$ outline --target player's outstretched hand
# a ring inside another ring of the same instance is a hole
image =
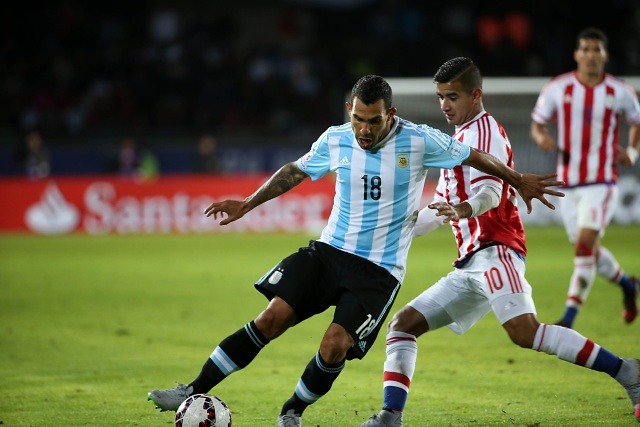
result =
[[[451,221],[458,221],[460,218],[457,211],[453,206],[448,203],[442,202],[433,202],[428,205],[428,208],[432,209],[436,211],[435,215],[440,217],[441,215],[443,218],[443,223],[447,223]]]
[[[551,209],[555,209],[555,206],[545,198],[545,195],[550,195],[560,197],[564,197],[564,193],[550,188],[564,185],[564,181],[553,180],[558,175],[554,174],[540,175],[528,173],[523,173],[521,182],[518,191],[527,207],[527,213],[531,213],[532,209],[531,201],[535,198],[539,200],[545,205]]]
[[[243,217],[246,212],[245,208],[245,202],[237,200],[225,200],[220,202],[214,202],[205,209],[204,214],[208,217],[212,216],[217,220],[219,215],[222,219],[219,224],[221,225],[225,225]],[[227,218],[223,218],[225,214]]]

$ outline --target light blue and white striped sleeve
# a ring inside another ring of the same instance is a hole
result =
[[[330,164],[331,160],[328,141],[328,132],[325,132],[313,143],[309,151],[297,160],[296,163],[297,167],[308,175],[314,181],[325,175],[330,169]]]
[[[424,154],[423,164],[426,168],[435,167],[449,169],[459,165],[470,156],[470,147],[437,129],[426,126],[424,126],[425,156]]]

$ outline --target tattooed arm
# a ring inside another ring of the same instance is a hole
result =
[[[220,225],[226,225],[242,217],[247,213],[259,205],[267,201],[277,197],[299,184],[309,176],[300,170],[296,165],[294,161],[285,165],[272,175],[271,178],[249,197],[242,201],[236,200],[227,200],[212,203],[204,212],[207,217],[212,216],[217,219],[219,213],[221,217],[225,214],[228,216],[220,221]]]

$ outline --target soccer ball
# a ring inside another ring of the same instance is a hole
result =
[[[196,394],[187,398],[180,406],[177,410],[175,417],[175,427],[232,427],[231,413],[226,403],[214,395]]]

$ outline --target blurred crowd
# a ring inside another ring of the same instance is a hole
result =
[[[573,69],[572,51],[576,32],[585,25],[599,25],[610,37],[611,61],[607,70],[619,75],[637,74],[640,66],[640,2],[633,0],[609,0],[606,9],[593,10],[572,2],[530,1],[491,1],[429,2],[421,0],[296,0],[224,2],[181,1],[87,2],[73,0],[34,3],[3,0],[0,15],[0,93],[0,139],[23,140],[29,131],[38,130],[54,143],[85,140],[106,135],[118,141],[131,134],[158,135],[198,135],[211,132],[218,135],[232,134],[259,142],[264,137],[314,135],[343,120],[343,99],[356,79],[370,72],[388,77],[430,77],[440,63],[453,56],[466,55],[475,58],[485,76],[549,76]]]

